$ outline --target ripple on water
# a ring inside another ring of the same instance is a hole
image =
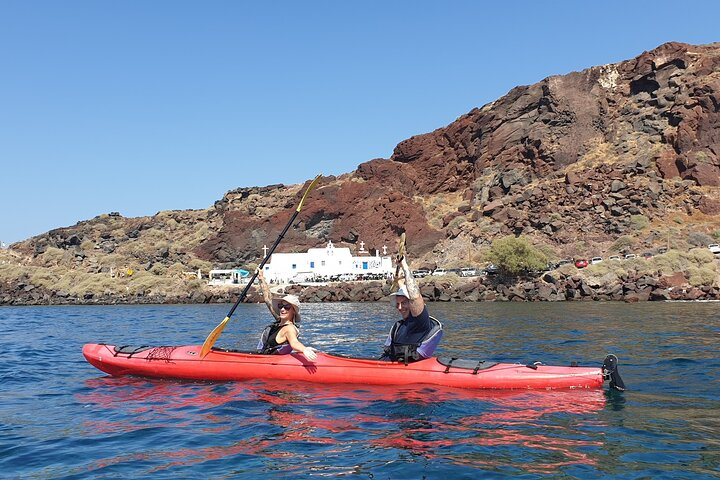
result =
[[[716,306],[673,305],[618,305],[607,302],[557,305],[433,304],[430,309],[447,327],[440,352],[465,357],[527,362],[534,359],[553,364],[599,364],[608,352],[617,353],[628,391],[475,392],[424,386],[395,388],[352,385],[317,385],[287,382],[206,383],[107,377],[85,362],[80,352],[83,343],[102,341],[131,344],[197,344],[224,318],[229,306],[145,306],[0,309],[0,382],[0,471],[12,478],[100,478],[145,477],[295,478],[299,476],[345,476],[355,478],[474,478],[478,476],[544,478],[713,478],[720,463],[717,332]],[[385,301],[374,304],[304,304],[303,341],[326,350],[366,357],[376,356],[396,314]],[[264,305],[241,305],[220,340],[241,348],[252,348],[268,318]]]

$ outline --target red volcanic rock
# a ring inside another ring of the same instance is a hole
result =
[[[656,164],[660,173],[661,173],[662,177],[667,178],[680,177],[680,172],[678,166],[678,158],[676,153],[672,148],[668,147],[660,154],[656,158]]]
[[[496,172],[521,171],[531,180],[543,177],[574,163],[595,144],[602,141],[621,153],[629,140],[636,144],[645,141],[664,142],[667,146],[661,159],[661,174],[671,177],[683,172],[683,178],[690,178],[701,184],[715,185],[712,179],[720,176],[718,157],[720,141],[720,88],[715,74],[720,70],[719,44],[702,47],[670,42],[629,61],[548,78],[532,86],[514,88],[504,97],[481,109],[475,109],[447,127],[403,141],[395,149],[392,160],[413,166],[427,174],[417,179],[418,194],[424,194],[468,188],[474,179],[487,174],[489,169]],[[582,180],[577,173],[568,173],[567,182],[574,185]],[[670,167],[679,163],[681,172]]]
[[[703,196],[700,200],[698,205],[698,209],[703,213],[707,215],[716,215],[720,214],[720,200]]]
[[[673,274],[661,277],[659,281],[660,285],[665,288],[675,288],[680,287],[687,284],[687,280],[683,272],[677,272]]]
[[[381,250],[384,245],[392,252],[400,234],[406,232],[408,239],[409,251],[414,253],[430,251],[445,234],[430,226],[421,205],[416,204],[412,196],[413,186],[411,177],[402,172],[403,168],[396,163],[385,160],[376,160],[360,166],[361,175],[368,175],[367,181],[324,179],[307,198],[294,227],[289,229],[277,251],[302,251],[322,245],[331,240],[338,246],[343,246],[341,239],[354,239],[356,244],[362,241],[367,250]],[[202,258],[222,262],[254,261],[259,262],[262,258],[261,250],[264,245],[271,245],[285,226],[305,189],[303,186],[294,196],[283,195],[277,198],[273,214],[258,218],[251,210],[240,208],[223,212],[223,226],[219,233],[199,247],[195,252]]]

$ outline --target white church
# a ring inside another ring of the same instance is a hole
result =
[[[342,247],[336,248],[330,240],[324,248],[311,248],[305,253],[274,253],[264,267],[264,275],[268,282],[285,284],[292,282],[296,283],[317,280],[317,279],[339,277],[340,280],[352,280],[365,275],[388,277],[394,274],[394,268],[392,258],[387,255],[387,246],[382,247],[383,257],[378,250],[374,256],[364,249],[364,242],[360,242],[360,248],[356,257],[352,255],[350,248]]]

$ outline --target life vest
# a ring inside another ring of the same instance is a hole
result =
[[[280,344],[276,343],[276,338],[278,331],[286,325],[280,325],[279,321],[274,323],[267,325],[262,332],[260,338],[257,348],[258,353],[267,355],[278,354],[288,354],[292,352],[292,348],[287,341]],[[293,325],[299,333],[299,329],[293,324]]]
[[[397,331],[402,321],[396,322],[391,328],[389,336],[391,340],[390,345],[385,348],[385,353],[383,358],[393,361],[401,361],[406,364],[426,358],[431,356],[441,339],[443,334],[443,328],[441,323],[431,315],[429,318],[433,325],[429,331],[415,343],[402,343],[397,341],[396,337]]]

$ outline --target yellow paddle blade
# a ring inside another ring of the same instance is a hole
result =
[[[213,330],[208,336],[203,344],[200,355],[200,359],[201,358],[205,357],[212,348],[220,335],[223,331],[226,325],[230,319],[230,317],[225,317],[223,321],[214,328]]]
[[[398,248],[398,253],[396,259],[396,268],[391,289],[392,293],[393,292],[397,291],[399,287],[398,280],[401,267],[401,261],[405,254],[405,232],[403,232],[400,237]]]
[[[315,187],[319,181],[321,177],[321,175],[317,175],[311,183],[306,190],[299,203],[297,208],[296,209],[297,212],[300,212],[301,209],[305,200],[308,195]]]

